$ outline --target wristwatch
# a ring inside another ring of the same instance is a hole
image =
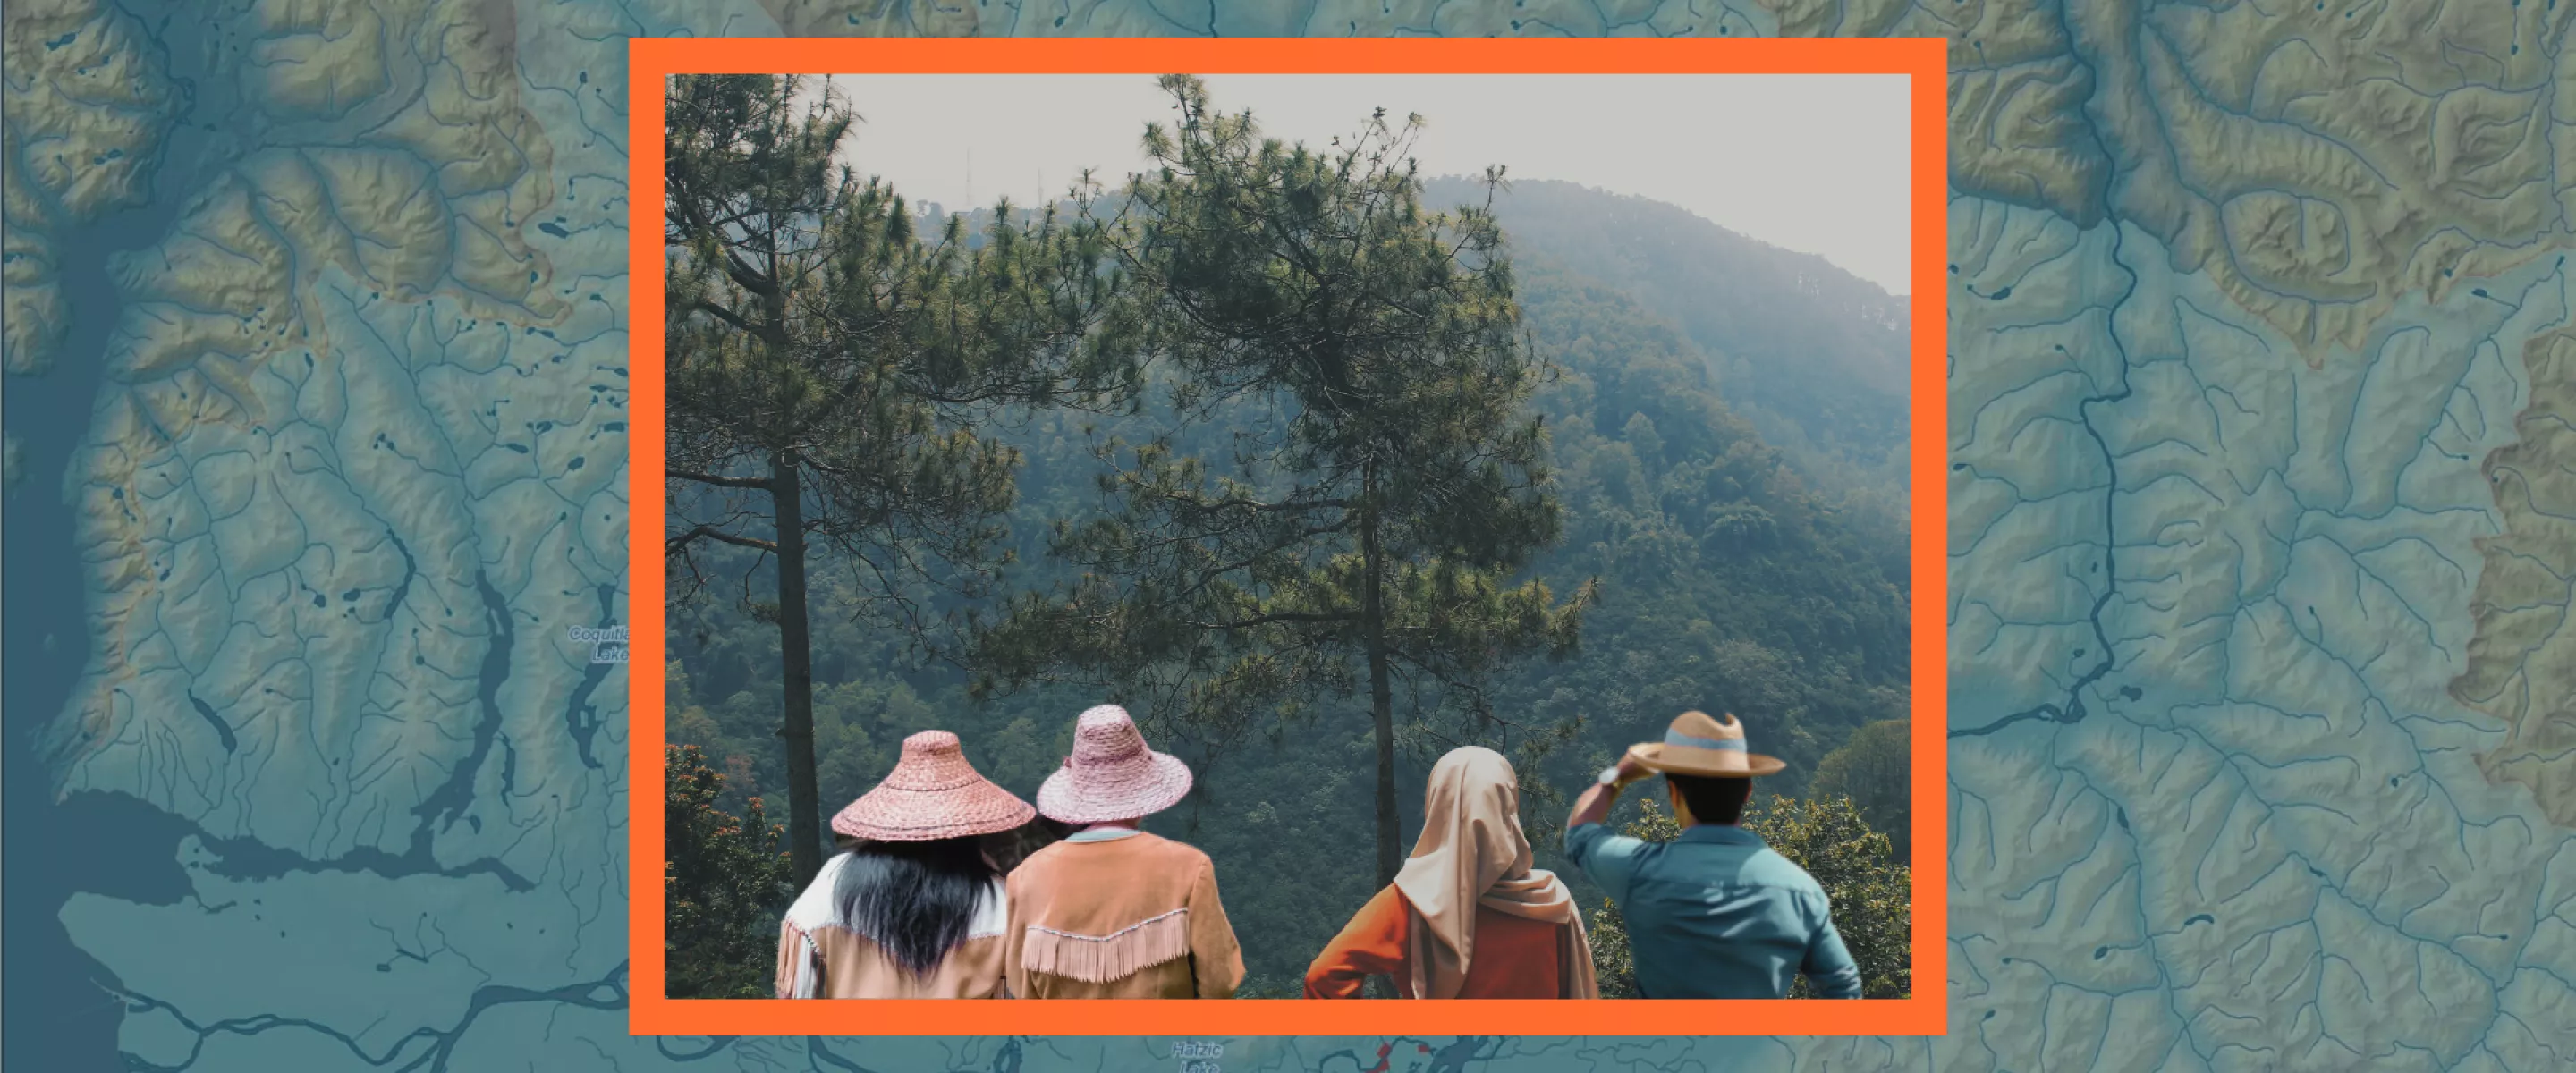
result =
[[[1597,782],[1602,786],[1614,789],[1620,788],[1622,784],[1621,770],[1615,765],[1604,769],[1597,775]]]

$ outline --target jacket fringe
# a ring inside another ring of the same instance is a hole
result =
[[[810,998],[815,996],[820,982],[820,952],[810,935],[791,920],[782,924],[775,988],[776,997],[783,999]]]
[[[1153,917],[1106,936],[1081,935],[1030,925],[1024,933],[1022,959],[1027,971],[1095,984],[1123,979],[1151,967],[1187,956],[1190,952],[1189,910],[1185,907]]]

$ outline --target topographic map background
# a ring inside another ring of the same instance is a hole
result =
[[[641,1040],[624,1034],[623,678],[594,671],[565,627],[623,621],[625,36],[681,34],[1895,34],[1952,40],[1951,1034],[1938,1039],[1419,1040],[1393,1047],[1394,1070],[2563,1068],[2576,1061],[2575,636],[2565,622],[2576,558],[2576,350],[2565,265],[2576,148],[2557,106],[2576,97],[2562,51],[2572,4],[2360,0],[2247,3],[2000,0],[1195,3],[786,0],[757,4],[8,0],[6,1058],[23,1069],[1084,1070],[1173,1067],[1169,1040]],[[1224,1069],[1351,1071],[1374,1064],[1380,1040],[1229,1040]]]

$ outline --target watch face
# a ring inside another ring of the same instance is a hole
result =
[[[1619,773],[1617,766],[1612,766],[1601,771],[1597,777],[1597,781],[1604,785],[1614,784],[1618,781]]]

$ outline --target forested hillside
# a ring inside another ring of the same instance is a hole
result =
[[[1906,716],[1907,581],[1903,574],[1904,306],[1815,259],[1750,243],[1669,206],[1552,183],[1523,183],[1501,201],[1525,330],[1552,369],[1531,401],[1543,418],[1563,538],[1524,571],[1561,595],[1599,579],[1575,652],[1560,660],[1525,658],[1487,685],[1492,722],[1406,723],[1399,773],[1404,838],[1412,838],[1428,763],[1469,732],[1517,754],[1541,866],[1562,868],[1552,837],[1573,793],[1629,743],[1654,736],[1680,710],[1731,711],[1745,719],[1756,748],[1789,761],[1761,792],[1802,795],[1831,753],[1867,724]],[[1370,845],[1374,757],[1364,699],[1275,721],[1212,756],[1201,744],[1164,741],[1199,768],[1194,797],[1148,825],[1210,852],[1257,987],[1286,994],[1314,952],[1374,890]],[[955,631],[933,631],[926,659],[913,633],[856,611],[878,582],[857,563],[818,550],[810,572],[816,773],[825,814],[863,792],[889,769],[902,736],[930,726],[958,731],[972,761],[1023,797],[1059,762],[1076,712],[1102,698],[1065,686],[1040,686],[973,699],[961,661],[973,658]],[[702,559],[711,586],[669,614],[668,687],[673,742],[700,746],[725,780],[722,807],[739,814],[748,797],[766,797],[772,819],[785,815],[774,561],[742,547],[714,547]],[[1022,453],[1006,543],[1017,557],[987,596],[923,597],[928,612],[993,611],[1009,593],[1044,590],[1068,579],[1047,534],[1100,511],[1101,444],[1158,420],[1151,412],[1116,420],[1060,411],[1032,412],[992,435]],[[1197,432],[1180,446],[1222,455],[1230,428]],[[1468,188],[1442,183],[1424,201],[1445,207]],[[1881,803],[1871,823],[1896,828],[1902,811]],[[1588,910],[1600,894],[1569,873]],[[1902,748],[1902,736],[1873,735],[1874,749]],[[1401,697],[1434,708],[1441,696]]]
[[[1627,295],[1675,327],[1707,358],[1729,406],[1779,448],[1829,501],[1851,508],[1851,521],[1882,535],[1901,533],[1906,510],[1905,480],[1910,304],[1812,254],[1794,252],[1748,238],[1669,204],[1552,181],[1515,182],[1495,206],[1498,217],[1526,254],[1532,251]],[[1426,202],[1437,205],[1482,196],[1471,182],[1448,178],[1427,184]]]

